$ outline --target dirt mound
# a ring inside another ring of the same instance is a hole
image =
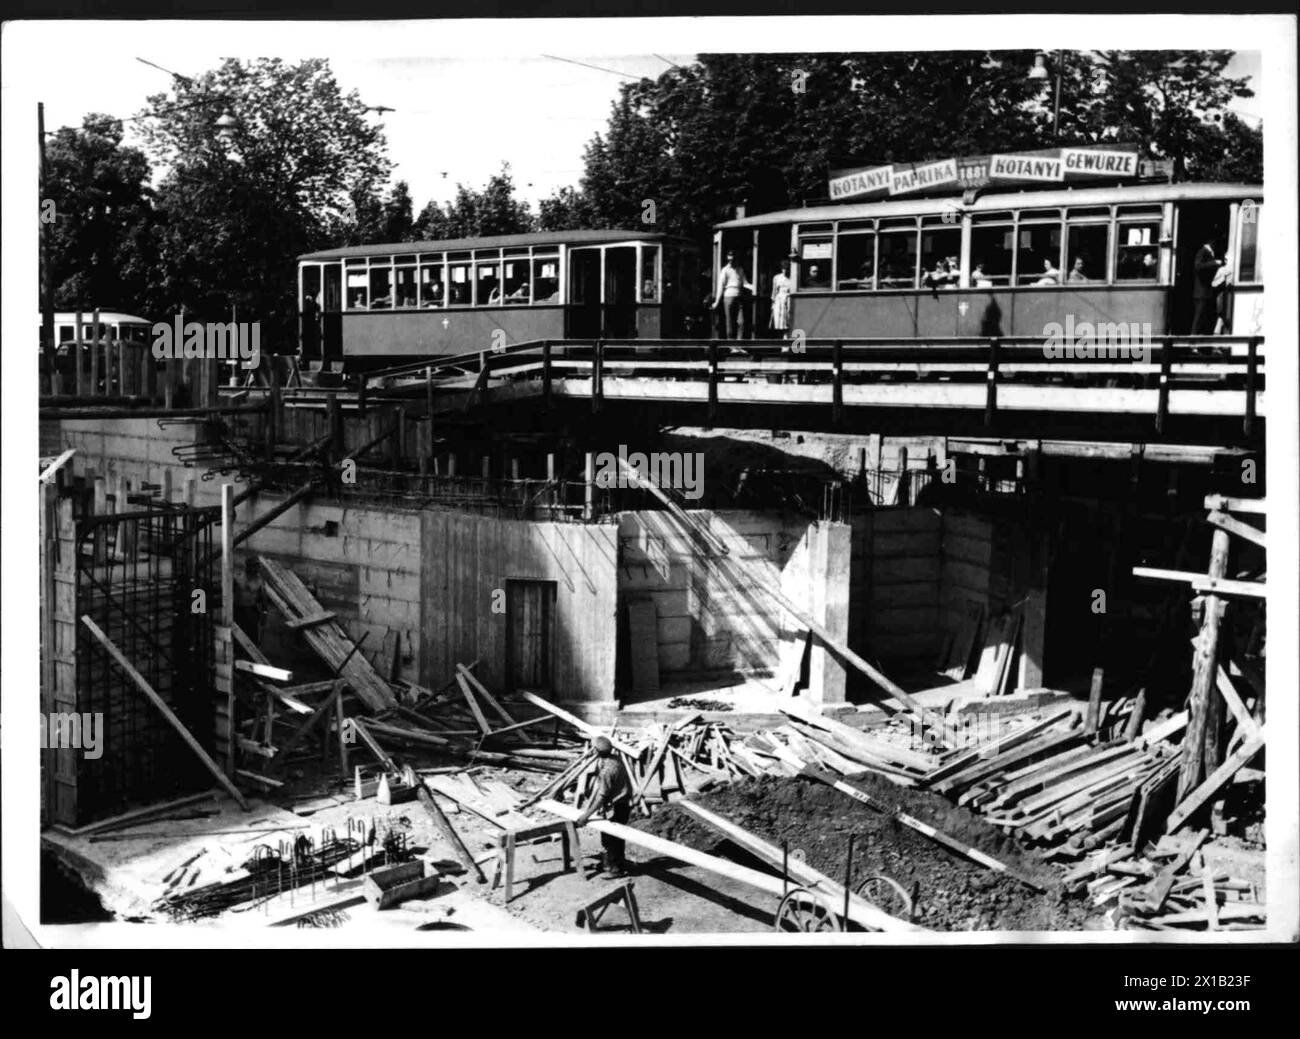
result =
[[[850,833],[855,836],[852,887],[874,875],[887,874],[911,891],[915,885],[916,923],[935,930],[1078,930],[1102,915],[1086,901],[1065,897],[1050,866],[1021,852],[1012,840],[971,813],[929,792],[900,788],[878,777],[862,776],[853,781],[878,799],[995,858],[1048,887],[1048,894],[1038,894],[1027,886],[957,855],[921,834],[817,781],[764,777],[713,790],[696,799],[704,807],[772,843],[788,841],[791,851],[802,849],[809,864],[842,883]],[[732,843],[682,810],[668,804],[641,825],[650,832],[705,852],[739,858]]]

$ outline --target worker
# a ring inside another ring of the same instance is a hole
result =
[[[576,820],[577,826],[584,826],[597,811],[605,812],[609,821],[621,825],[627,824],[630,818],[631,792],[626,772],[620,760],[614,756],[612,742],[604,736],[596,736],[592,745],[598,759],[595,785],[588,803]],[[601,833],[602,857],[600,872],[612,879],[626,876],[625,841],[605,833]]]

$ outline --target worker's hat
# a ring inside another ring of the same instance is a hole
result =
[[[603,756],[607,756],[612,753],[613,747],[611,741],[604,736],[597,736],[593,741],[593,746],[598,755]]]

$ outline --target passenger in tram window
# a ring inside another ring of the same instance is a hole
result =
[[[425,287],[425,299],[423,304],[425,308],[433,308],[441,305],[443,297],[443,285],[441,281],[429,281]]]
[[[745,290],[753,292],[753,285],[748,281],[742,268],[736,264],[734,251],[728,251],[725,264],[720,273],[714,308],[722,304],[725,321],[726,339],[740,339],[740,324],[742,295]]]
[[[781,332],[783,338],[789,338],[792,281],[789,276],[790,264],[788,260],[781,260],[779,271],[772,278],[770,323],[772,330]]]
[[[1044,258],[1043,263],[1044,272],[1034,284],[1037,286],[1055,286],[1061,284],[1060,270],[1055,267],[1050,258]]]
[[[1193,293],[1194,308],[1191,335],[1210,335],[1214,333],[1217,311],[1213,281],[1221,265],[1221,261],[1216,254],[1214,238],[1211,234],[1204,241],[1195,257]]]
[[[537,278],[535,302],[548,302],[557,299],[559,294],[558,279],[544,277]]]
[[[961,267],[959,258],[956,256],[949,256],[948,261],[949,279],[946,288],[958,288],[961,280]]]
[[[984,262],[977,263],[972,273],[972,286],[978,288],[991,288],[994,284],[984,271]]]
[[[1085,270],[1086,262],[1084,256],[1080,255],[1075,258],[1068,276],[1068,282],[1073,283],[1077,283],[1088,282],[1092,280],[1086,275]]]

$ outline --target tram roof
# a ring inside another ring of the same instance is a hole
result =
[[[534,246],[568,245],[573,246],[610,244],[641,241],[660,242],[679,242],[687,245],[687,240],[662,233],[637,230],[604,229],[597,230],[551,231],[432,241],[388,243],[345,247],[317,251],[299,256],[299,261],[322,260],[403,253],[463,251],[477,249],[508,248]]]
[[[968,205],[963,203],[961,194],[854,203],[837,203],[758,214],[717,224],[714,229],[723,230],[759,227],[774,224],[840,220],[876,217],[942,214],[956,201],[963,212],[982,212],[1060,206],[1084,206],[1116,203],[1127,204],[1262,197],[1264,188],[1259,184],[1186,182],[1175,184],[1113,185],[1065,189],[989,192]]]

